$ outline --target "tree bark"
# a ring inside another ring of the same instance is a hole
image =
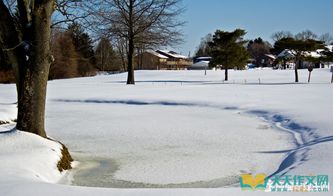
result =
[[[134,42],[133,23],[133,11],[134,1],[130,0],[129,3],[129,21],[128,40],[128,61],[128,69],[127,67],[128,73],[127,83],[128,85],[130,84],[134,85],[135,84],[134,73],[133,59],[134,49]]]
[[[228,68],[225,68],[225,81],[228,81]]]
[[[26,57],[26,61],[19,69],[20,80],[18,83],[18,108],[17,129],[39,135],[46,138],[47,136],[45,130],[45,108],[47,84],[51,60],[50,44],[51,24],[51,17],[54,6],[54,2],[51,0],[47,1],[43,1],[35,4],[32,15],[31,25],[28,30],[30,34],[24,38],[29,38],[29,48]]]
[[[283,68],[285,71],[287,67],[286,63],[286,60],[284,58],[283,61]]]
[[[299,82],[298,71],[298,66],[300,66],[300,62],[302,61],[298,60],[297,59],[297,63],[295,65],[295,82],[298,83]]]
[[[133,85],[135,84],[134,73],[133,59],[134,49],[134,43],[132,38],[130,38],[129,40],[129,44],[128,61],[128,68],[127,66],[128,73],[127,84],[133,84]]]

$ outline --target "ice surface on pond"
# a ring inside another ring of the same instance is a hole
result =
[[[147,184],[163,185],[172,184],[182,184],[179,186],[191,186],[186,183],[193,183],[211,181],[220,181],[220,187],[238,182],[237,176],[245,172],[255,172],[259,168],[265,172],[270,173],[275,172],[277,165],[273,164],[282,160],[284,154],[263,154],[258,151],[285,150],[294,147],[289,133],[272,130],[271,125],[257,118],[245,115],[236,110],[229,110],[188,106],[128,106],[109,104],[97,105],[90,118],[97,126],[90,121],[80,122],[81,126],[86,127],[87,132],[69,136],[75,140],[66,142],[70,143],[76,143],[78,152],[87,156],[101,157],[105,160],[110,160],[109,168],[115,167],[112,162],[117,165],[117,169],[109,169],[110,173],[99,173],[103,176],[96,177],[106,186],[112,187],[113,184],[106,185],[105,178],[109,178],[111,183],[117,180]],[[118,111],[120,107],[126,118],[117,112],[113,113],[102,111]],[[101,161],[102,167],[107,169],[107,162]],[[90,107],[91,103],[85,104],[79,107]],[[118,119],[116,123],[108,119]],[[68,105],[62,108],[72,108]],[[62,116],[70,121],[68,116]],[[228,117],[227,121],[221,120]]]
[[[239,181],[237,176],[245,172],[255,172],[259,169],[264,172],[273,173],[285,154],[263,154],[259,151],[285,150],[294,147],[290,134],[272,129],[271,125],[258,118],[244,114],[237,110],[227,110],[217,106],[203,107],[203,104],[187,104],[190,106],[182,106],[183,104],[150,105],[117,104],[104,101],[71,102],[67,100],[57,104],[63,113],[56,122],[61,122],[61,126],[68,127],[64,137],[66,142],[72,150],[82,156],[89,156],[104,160],[110,160],[109,171],[102,172],[100,176],[96,176],[104,186],[111,186],[104,181],[117,182],[122,181],[157,185],[180,184],[186,186],[190,183],[204,182],[211,181],[220,181],[220,186],[233,184]],[[76,125],[67,126],[66,123],[71,123],[75,120],[70,116],[78,116],[72,112],[86,111],[84,119],[77,125],[85,127],[85,131],[75,131]],[[107,170],[106,162],[99,163]],[[83,182],[83,186],[90,183]],[[113,165],[111,163],[117,164],[117,168]],[[90,173],[89,179],[94,174]],[[141,184],[133,184],[134,187]],[[76,111],[79,105],[80,110]]]

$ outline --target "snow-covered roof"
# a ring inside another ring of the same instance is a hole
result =
[[[276,57],[274,55],[270,54],[266,54],[264,55],[272,59],[276,59]]]
[[[293,58],[295,56],[291,50],[287,49],[284,50],[276,57],[281,58]]]
[[[156,52],[152,50],[150,50],[146,52],[149,53],[160,58],[164,59],[168,59],[168,57],[159,53]]]
[[[333,45],[326,45],[328,46],[324,46],[332,52],[333,52]]]
[[[295,56],[293,51],[289,50],[290,49],[286,49],[284,50],[276,57],[281,58],[291,58]],[[309,52],[305,52],[305,56],[310,57],[318,58],[322,56],[321,52],[325,51],[323,50],[325,49],[317,49],[319,50]],[[327,45],[325,46],[328,50],[333,52],[333,45]]]
[[[172,51],[162,50],[157,50],[156,52],[164,54],[162,55],[167,55],[172,57],[172,58],[187,59],[187,57]]]
[[[207,56],[205,57],[199,57],[195,58],[198,60],[205,59],[212,59],[212,57]]]

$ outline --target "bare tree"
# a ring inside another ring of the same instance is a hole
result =
[[[102,37],[97,46],[95,50],[96,63],[96,67],[101,71],[120,71],[121,69],[121,60],[117,52],[114,51],[114,48],[110,41],[111,40],[106,39],[108,38]]]
[[[64,31],[60,31],[59,29],[53,29],[52,32],[51,37],[52,35],[51,42],[51,48],[52,54],[54,58],[54,62],[52,63],[50,68],[49,79],[68,78],[76,77],[80,74],[78,72],[79,62],[78,64],[79,55],[74,46],[73,41],[68,32]]]
[[[208,34],[204,37],[202,38],[200,43],[196,51],[195,57],[196,55],[196,57],[205,56],[209,56],[209,48],[208,43],[212,41],[213,37],[213,35],[209,33],[210,34]]]
[[[16,83],[18,104],[17,129],[35,134],[47,138],[45,127],[45,109],[47,84],[51,62],[54,60],[50,48],[51,32],[52,20],[52,16],[57,8],[60,14],[60,6],[59,2],[67,2],[64,0],[0,0],[0,49],[5,57],[5,63],[11,66],[14,70]],[[57,166],[60,171],[71,168],[70,163],[72,159],[66,147],[63,144],[62,153],[62,158]],[[68,0],[66,5],[74,5],[78,0]],[[67,19],[71,18],[75,20],[70,13],[75,13],[71,12],[63,13],[68,15]],[[66,20],[59,20],[58,23],[66,22]]]
[[[90,26],[90,18],[93,14],[94,9],[91,9],[96,5],[93,0],[55,0],[56,5],[55,6],[55,11],[52,17],[52,23],[51,27],[53,28],[58,27],[64,24],[69,24],[76,23],[85,24],[86,28]]]
[[[274,33],[271,37],[274,42],[276,42],[284,38],[289,38],[294,37],[292,33],[288,31],[279,31],[275,33]]]
[[[303,31],[295,35],[295,39],[300,40],[308,40],[313,39],[311,40],[316,40],[318,37],[315,33],[309,30],[304,30],[306,31]]]
[[[133,58],[136,46],[141,44],[151,47],[161,45],[168,45],[177,43],[180,41],[181,33],[179,28],[185,23],[177,20],[177,17],[184,11],[180,6],[181,0],[105,0],[100,3],[96,16],[100,30],[106,32],[110,36],[118,37],[118,39],[125,39],[127,44],[127,67],[128,75],[127,84],[135,84]]]
[[[326,44],[331,44],[333,41],[333,36],[329,33],[324,33],[326,34],[322,34],[319,38],[320,41],[322,41]]]
[[[262,61],[265,59],[266,55],[266,54],[270,54],[270,51],[272,47],[270,43],[266,41],[262,40],[259,36],[259,38],[249,41],[247,48],[248,51],[252,59],[253,58],[255,60],[255,64],[260,67],[265,66],[267,65],[265,61]]]
[[[3,0],[0,1],[0,40],[2,48],[5,52],[8,58],[8,62],[13,68],[15,72],[18,95],[18,109],[17,128],[21,130],[37,134],[43,137],[47,137],[44,126],[45,106],[46,89],[50,65],[52,61],[51,51],[50,50],[51,16],[55,7],[55,2],[52,0],[39,0],[41,1],[25,0],[17,1],[18,14],[13,14],[10,7],[6,6]]]
[[[118,54],[120,57],[122,65],[122,69],[123,71],[127,71],[127,60],[126,58],[128,54],[128,47],[127,40],[124,38],[118,37],[120,38],[115,39],[115,45],[117,49]]]

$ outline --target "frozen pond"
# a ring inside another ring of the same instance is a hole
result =
[[[96,117],[97,126],[88,122],[83,126],[88,129],[94,129],[99,133],[94,136],[93,132],[86,132],[73,136],[68,134],[68,141],[72,137],[76,138],[70,146],[80,164],[73,170],[71,176],[73,185],[100,187],[127,188],[202,188],[231,186],[238,183],[239,175],[243,173],[255,173],[259,171],[270,174],[276,171],[286,155],[285,153],[262,153],[264,152],[284,150],[295,147],[292,134],[285,131],[278,130],[271,123],[260,117],[239,110],[235,108],[222,107],[200,104],[166,104],[162,105],[156,104],[116,104],[104,101],[98,104],[91,101],[87,103],[72,101],[66,108],[74,107],[79,104],[83,107],[96,107],[98,111],[108,108],[113,111],[122,105],[122,114],[107,113],[110,117],[105,119],[118,119],[116,124],[111,121],[102,126],[98,123],[100,114],[90,114]],[[127,113],[131,120],[123,117]],[[69,116],[64,119],[70,121]]]

